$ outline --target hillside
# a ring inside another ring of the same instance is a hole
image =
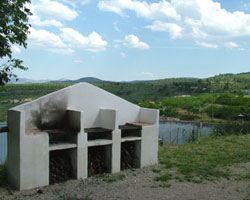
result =
[[[250,72],[246,73],[236,74],[224,74],[208,78],[203,79],[185,78],[173,78],[157,80],[145,82],[127,83],[119,83],[99,84],[96,85],[110,92],[128,100],[136,103],[144,101],[155,101],[160,100],[164,97],[167,97],[183,95],[195,95],[203,93],[221,93],[228,92],[232,93],[235,92],[239,92],[250,93]]]
[[[102,82],[102,80],[90,77],[77,80],[69,83],[47,84],[10,84],[5,86],[5,88],[0,88],[0,121],[6,120],[7,109],[22,103],[18,100],[28,98],[34,99],[44,95],[68,86],[75,83],[83,81],[90,81],[94,82],[93,84],[123,98],[135,103],[154,101],[161,101],[163,98],[184,95],[196,95],[204,93],[238,93],[240,92],[248,94],[250,93],[250,71],[249,73],[233,74],[224,74],[204,79],[186,78],[174,78],[149,81],[123,83],[115,82]],[[11,100],[17,100],[20,102],[14,103],[7,103]]]
[[[82,82],[93,83],[111,83],[111,81],[107,81],[103,80],[93,77],[83,77],[85,78],[81,78],[76,80],[63,80],[51,81],[48,83],[58,83],[56,84],[60,83],[69,84],[74,84]]]

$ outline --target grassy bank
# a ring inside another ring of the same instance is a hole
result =
[[[205,180],[212,180],[216,178],[230,178],[234,176],[230,170],[230,166],[241,163],[245,163],[250,162],[250,135],[241,135],[239,136],[232,136],[214,137],[204,138],[197,141],[196,142],[173,146],[169,145],[160,148],[159,153],[159,161],[165,167],[162,169],[155,169],[155,171],[158,175],[155,180],[158,181],[167,181],[171,179],[176,179],[180,181],[190,181],[199,183]]]

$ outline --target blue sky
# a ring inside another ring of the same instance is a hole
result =
[[[176,77],[198,77],[202,78],[211,76],[221,73],[236,73],[250,71],[249,55],[250,51],[250,0],[150,0],[144,1],[136,0],[34,0],[29,6],[33,13],[30,22],[32,26],[28,40],[28,48],[24,49],[17,46],[12,46],[15,56],[22,59],[29,70],[24,72],[16,71],[19,77],[29,78],[38,80],[45,79],[59,79],[63,78],[74,79],[91,76],[106,80],[120,81],[125,80],[146,80]]]

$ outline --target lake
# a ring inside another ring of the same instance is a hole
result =
[[[7,156],[7,133],[0,133],[0,164],[3,164],[4,163]],[[0,127],[4,126],[7,124],[5,123],[0,122]]]
[[[213,129],[213,125],[205,123],[201,125],[200,123],[186,122],[166,121],[160,121],[159,124],[159,138],[161,138],[164,144],[173,143],[180,144],[188,141],[188,140],[193,133],[196,136],[200,135],[199,134],[203,137],[208,136],[210,135]]]

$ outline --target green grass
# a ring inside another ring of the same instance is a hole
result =
[[[125,175],[123,174],[111,174],[103,178],[103,181],[109,183],[116,182],[124,179],[125,177]]]
[[[243,174],[242,174],[235,179],[237,180],[248,180],[249,182],[250,178],[250,169],[248,169],[247,173]]]
[[[156,168],[151,170],[155,173],[160,173],[161,171],[161,169]]]
[[[197,141],[193,143],[189,143],[176,146],[169,146],[161,147],[159,151],[159,159],[160,163],[164,165],[165,171],[167,170],[168,172],[164,172],[158,175],[155,179],[157,181],[161,181],[165,182],[171,179],[190,181],[198,183],[202,182],[204,180],[212,180],[216,178],[230,178],[231,174],[230,173],[229,166],[239,163],[243,163],[250,162],[250,135],[242,135],[238,136],[234,136],[214,137],[204,138]],[[170,169],[177,169],[175,176],[171,175]]]
[[[173,174],[167,172],[162,175],[157,177],[156,176],[154,180],[157,181],[167,182],[167,181],[172,179],[173,178]]]

